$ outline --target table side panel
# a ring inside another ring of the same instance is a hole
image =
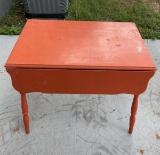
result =
[[[117,94],[121,93],[134,94],[140,94],[146,90],[149,79],[154,75],[154,71],[124,71],[102,70],[73,70],[67,69],[69,70],[63,69],[28,69],[10,68],[6,68],[12,79],[12,83],[14,88],[18,91],[22,93],[37,92],[49,93],[72,94]]]

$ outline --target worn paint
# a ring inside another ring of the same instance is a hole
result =
[[[141,46],[137,46],[137,48],[138,52],[142,52],[142,47]]]
[[[26,93],[31,92],[56,93],[83,94],[116,94],[123,93],[134,94],[134,99],[132,104],[129,131],[131,135],[135,121],[135,117],[138,105],[138,96],[146,89],[149,79],[154,75],[156,68],[149,54],[137,29],[134,23],[119,23],[117,28],[117,22],[95,22],[73,21],[28,20],[10,56],[5,65],[6,69],[11,76],[14,88],[21,93],[21,101],[24,125],[27,134],[30,132],[29,125],[28,106],[26,97]],[[95,116],[89,109],[83,117],[89,121]],[[137,44],[139,45],[138,50],[141,54],[137,53],[134,48]],[[106,117],[100,117],[101,121],[107,122]],[[98,120],[93,120],[97,124],[101,124]],[[76,111],[74,115],[80,114],[80,111]],[[128,34],[133,37],[128,38]],[[111,39],[108,44],[108,38]],[[141,52],[141,48],[143,48],[143,52]]]
[[[45,20],[28,20],[23,31],[22,32],[19,39],[14,48],[6,64],[7,67],[12,67],[39,68],[60,68],[85,69],[104,69],[127,70],[155,70],[154,64],[142,39],[134,23],[116,22],[100,22],[78,21],[67,21]],[[128,34],[132,34],[132,38],[128,38]],[[139,53],[137,55],[137,49]],[[140,50],[143,49],[143,52]]]

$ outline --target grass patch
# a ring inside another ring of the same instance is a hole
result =
[[[107,21],[128,22],[135,22],[141,34],[144,39],[160,39],[160,12],[155,9],[151,3],[141,0],[99,0],[101,1],[93,0],[69,0],[69,8],[68,15],[66,18],[67,20],[100,21]],[[2,19],[0,26],[0,33],[3,34],[19,34],[23,27],[26,21],[25,18],[24,14],[23,7],[21,0],[17,0],[15,4],[11,9],[9,13]]]
[[[16,35],[20,34],[20,33],[22,30],[26,22],[25,13],[24,15],[24,10],[22,2],[22,0],[16,0],[14,4],[12,6],[8,13],[1,19],[0,24],[0,34],[9,35]]]

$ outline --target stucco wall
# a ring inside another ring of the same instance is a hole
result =
[[[10,8],[10,7],[14,1],[15,0],[0,0],[0,20]]]

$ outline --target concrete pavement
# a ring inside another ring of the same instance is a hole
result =
[[[0,155],[82,155],[156,155],[160,155],[160,40],[153,41],[149,40],[144,40],[156,65],[158,70],[154,76],[150,81],[147,89],[140,97],[136,123],[135,125],[133,134],[129,136],[128,131],[131,102],[132,104],[133,95],[122,94],[116,95],[67,95],[32,93],[27,95],[29,107],[30,123],[30,127],[31,131],[29,135],[25,134],[22,118],[19,93],[12,88],[11,78],[5,70],[4,65],[18,37],[19,36],[5,36],[1,35],[0,38]]]

